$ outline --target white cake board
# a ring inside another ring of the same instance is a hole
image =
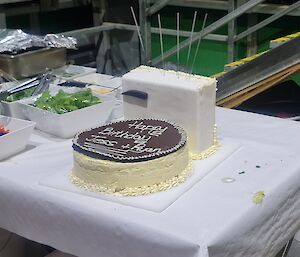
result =
[[[96,192],[87,191],[72,184],[69,177],[70,173],[70,169],[63,170],[58,173],[54,174],[39,181],[40,185],[60,190],[67,191],[79,194],[83,194],[90,197],[98,198],[103,200],[110,201],[125,205],[160,213],[174,203],[178,198],[189,190],[205,176],[242,146],[238,143],[229,140],[221,140],[221,148],[213,155],[203,160],[193,161],[193,174],[183,183],[169,190],[148,195],[135,197],[122,197]]]

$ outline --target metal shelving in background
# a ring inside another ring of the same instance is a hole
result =
[[[179,46],[179,51],[189,46],[191,41],[194,43],[202,38],[212,40],[227,42],[228,62],[235,61],[236,42],[247,37],[248,47],[248,56],[257,53],[256,36],[256,32],[267,25],[285,15],[292,15],[300,16],[300,0],[290,5],[274,4],[265,3],[265,0],[252,0],[248,1],[242,0],[145,0],[139,0],[139,23],[143,42],[145,47],[145,51],[141,51],[141,62],[147,64],[158,65],[161,61],[160,55],[152,60],[151,47],[151,33],[159,33],[159,29],[155,27],[151,27],[151,17],[157,13],[164,7],[168,5],[221,10],[228,11],[225,16],[204,28],[203,31],[195,32],[191,40],[190,31],[180,31],[180,36],[187,38]],[[38,20],[37,16],[39,12],[50,10],[55,10],[89,4],[93,4],[93,13],[94,27],[65,32],[62,34],[75,36],[78,40],[80,46],[95,43],[100,32],[117,29],[134,31],[136,27],[128,24],[103,23],[103,17],[106,11],[107,0],[42,0],[38,1],[16,0],[0,0],[0,26],[5,27],[5,16],[9,16],[27,13],[30,14],[33,29],[38,30]],[[244,14],[248,14],[248,28],[244,31],[238,34],[236,32],[236,24],[237,18]],[[228,26],[228,35],[223,35],[214,34],[215,30],[224,26]],[[163,54],[165,59],[177,53],[178,48],[175,46]],[[261,22],[257,22],[257,13],[271,14],[268,18]],[[162,33],[166,35],[176,35],[176,30],[168,29],[162,29]],[[11,9],[6,6],[6,2],[19,2]]]

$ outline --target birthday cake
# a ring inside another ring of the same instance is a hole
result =
[[[76,135],[73,141],[74,164],[71,177],[73,183],[81,187],[94,191],[99,191],[122,195],[141,195],[151,193],[168,189],[184,181],[189,174],[190,170],[190,164],[186,133],[182,128],[170,122],[156,119],[137,119],[114,122],[103,126],[82,132]]]
[[[187,132],[189,147],[195,159],[200,159],[215,152],[218,147],[216,134],[215,119],[216,80],[212,78],[180,72],[168,71],[156,68],[145,66],[141,66],[124,75],[122,81],[124,108],[124,119],[149,118],[154,118],[170,120],[181,126]]]

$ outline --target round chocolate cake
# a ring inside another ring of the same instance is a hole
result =
[[[149,190],[156,191],[163,190],[166,184],[172,180],[177,181],[176,179],[181,173],[187,169],[189,162],[189,158],[188,149],[186,143],[186,134],[184,130],[176,125],[166,121],[153,119],[138,119],[136,120],[128,120],[110,123],[100,127],[85,131],[76,135],[73,141],[74,159],[74,165],[72,173],[73,182],[84,187],[90,188],[94,190],[114,193],[119,192],[126,194],[141,194],[148,193]]]

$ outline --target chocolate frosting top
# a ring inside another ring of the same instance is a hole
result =
[[[110,123],[103,126],[82,132],[76,135],[73,141],[73,149],[78,152],[82,153],[91,157],[99,159],[111,160],[119,162],[135,162],[153,159],[161,157],[176,151],[186,144],[186,134],[183,129],[172,123],[163,120],[149,119],[138,119],[136,120],[127,120]]]

